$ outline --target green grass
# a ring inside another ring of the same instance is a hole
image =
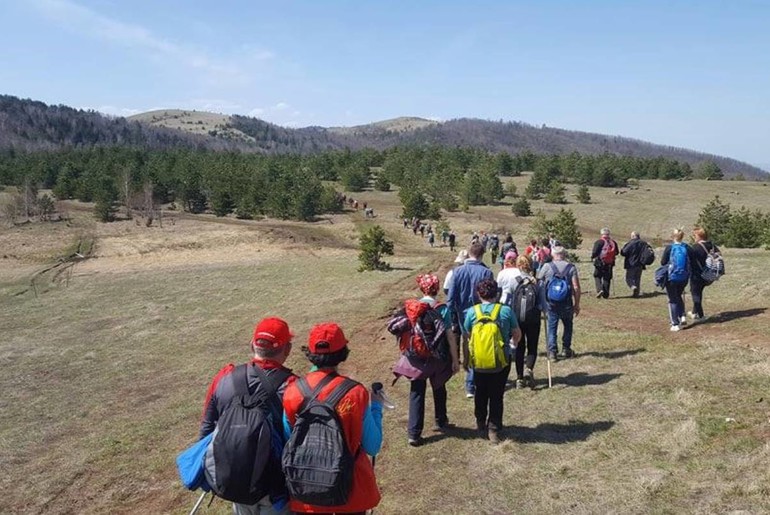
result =
[[[433,249],[399,225],[397,193],[364,192],[354,196],[374,207],[379,222],[396,243],[395,272],[357,274],[355,234],[368,223],[361,212],[339,215],[314,225],[266,221],[242,224],[189,222],[152,230],[117,224],[95,226],[97,259],[76,266],[70,286],[55,286],[37,298],[30,293],[13,297],[30,273],[71,245],[73,238],[94,227],[92,221],[75,220],[72,227],[35,225],[0,232],[0,239],[18,254],[0,274],[0,338],[1,388],[0,463],[3,467],[4,509],[10,512],[186,512],[196,497],[179,486],[173,463],[176,453],[193,441],[208,381],[224,363],[246,361],[250,334],[256,320],[269,314],[286,317],[298,337],[290,363],[299,372],[308,369],[299,349],[313,323],[336,319],[352,340],[352,355],[343,370],[363,382],[388,381],[398,350],[384,328],[388,314],[400,299],[415,293],[413,276],[420,270],[447,268],[453,257],[446,248]],[[471,401],[464,398],[461,376],[450,380],[449,415],[459,429],[447,436],[424,432],[429,444],[415,449],[406,445],[407,381],[387,389],[398,406],[384,417],[385,444],[376,466],[383,499],[377,513],[671,513],[747,511],[753,513],[770,512],[770,445],[768,344],[770,279],[766,278],[767,251],[725,249],[728,275],[706,290],[705,306],[711,320],[676,334],[669,333],[664,295],[631,300],[618,272],[613,299],[593,299],[589,263],[579,264],[584,290],[583,312],[576,322],[576,359],[554,364],[554,388],[546,389],[543,356],[536,366],[537,390],[506,392],[506,441],[495,448],[475,436]],[[643,232],[671,225],[670,217],[693,219],[714,191],[740,190],[748,205],[757,206],[764,190],[750,183],[650,183],[645,201],[628,204],[608,191],[591,189],[596,205],[574,205],[581,226],[599,228],[608,216],[616,232],[629,231],[638,220]],[[462,243],[473,230],[507,226],[518,236],[526,233],[529,223],[510,216],[506,205],[448,216]],[[694,198],[681,207],[663,193],[672,186],[693,188]],[[228,513],[227,503],[218,502],[205,512]],[[653,292],[649,271],[645,274],[644,291]],[[426,426],[430,426],[432,405],[428,401]]]

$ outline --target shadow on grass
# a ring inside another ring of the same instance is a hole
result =
[[[644,352],[646,352],[646,348],[642,347],[638,348],[619,351],[597,352],[582,352],[576,355],[576,357],[591,356],[595,357],[599,357],[607,359],[617,359],[622,358],[628,356],[632,356]]]
[[[392,271],[413,271],[414,269],[415,268],[398,266],[393,266],[389,269]]]
[[[482,439],[481,433],[475,428],[459,427],[454,426],[442,432],[438,432],[427,435],[423,435],[421,446],[440,441],[447,438],[470,440]]]
[[[579,421],[570,421],[566,424],[546,423],[542,423],[533,428],[518,426],[511,426],[506,429],[506,435],[508,438],[521,443],[542,443],[561,444],[587,440],[593,433],[606,431],[612,428],[616,422],[608,420],[608,421],[587,422]]]
[[[641,293],[637,298],[651,298],[659,296],[665,296],[665,292],[664,292],[660,290],[653,290],[655,291]]]
[[[568,386],[577,387],[585,386],[602,385],[614,380],[623,375],[622,373],[601,374],[593,375],[583,372],[576,372],[563,377],[554,376],[553,379],[553,384],[563,384]]]
[[[763,314],[767,311],[767,308],[753,308],[753,309],[730,311],[720,313],[710,317],[701,322],[701,324],[723,323],[739,319],[746,318]]]

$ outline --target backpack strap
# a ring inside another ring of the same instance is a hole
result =
[[[499,303],[495,303],[491,312],[490,315],[489,315],[492,321],[496,322],[499,316],[502,306],[503,305]]]
[[[303,400],[296,413],[301,413],[311,401],[315,399],[323,388],[327,386],[332,380],[338,376],[337,372],[332,372],[323,377],[315,387],[311,391],[306,378],[302,378],[297,381],[297,385],[303,397]]]
[[[549,267],[551,270],[554,277],[560,275],[554,261],[549,261],[551,262],[548,262]]]
[[[484,315],[481,309],[481,304],[477,304],[473,306],[473,307],[476,318],[477,322],[481,317],[485,316]]]
[[[350,390],[359,384],[359,383],[349,378],[344,377],[342,382],[339,383],[323,402],[334,408]]]
[[[248,364],[242,364],[237,366],[236,366],[232,373],[232,377],[234,385],[234,391],[236,396],[246,396],[250,395],[248,381]]]

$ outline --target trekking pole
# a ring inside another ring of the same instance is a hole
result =
[[[548,357],[548,350],[547,352],[547,360],[546,358],[547,365],[548,387],[549,389],[552,388],[552,378],[551,365],[551,361]],[[545,328],[546,350],[548,343],[548,329],[547,318],[545,315],[543,318]]]
[[[198,510],[200,507],[205,497],[205,496],[209,493],[204,491],[200,496],[196,503],[192,509],[189,515],[195,515]]]

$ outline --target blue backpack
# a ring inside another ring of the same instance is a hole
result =
[[[570,264],[566,267],[563,273],[560,273],[555,263],[551,261],[547,264],[551,269],[553,275],[548,282],[546,290],[546,297],[547,301],[553,304],[558,304],[567,302],[570,298],[571,287],[569,277],[572,265]]]
[[[668,281],[675,283],[687,282],[690,275],[690,265],[688,257],[688,249],[686,245],[682,243],[675,243],[671,245],[668,268]]]

